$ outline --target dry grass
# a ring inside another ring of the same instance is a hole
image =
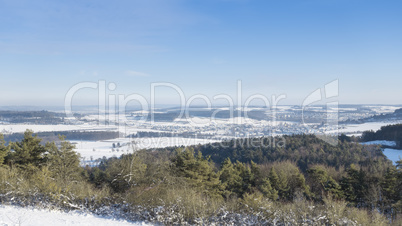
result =
[[[84,180],[67,182],[53,178],[47,168],[43,167],[42,169],[27,173],[23,170],[18,168],[8,168],[0,167],[0,193],[10,196],[29,198],[34,198],[38,196],[46,197],[47,200],[54,203],[65,203],[67,204],[80,201],[81,200],[88,199],[100,201],[111,195],[108,189],[96,189],[90,184]]]

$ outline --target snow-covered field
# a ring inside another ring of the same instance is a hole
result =
[[[400,158],[400,155],[402,158],[402,150],[400,150],[389,148],[385,148],[383,151],[384,155],[389,159],[395,164]],[[366,145],[383,145],[391,147],[395,147],[396,146],[396,142],[395,141],[377,140],[376,141],[372,141],[366,142],[361,143],[361,144]]]
[[[385,155],[386,155],[388,159],[392,160],[395,165],[396,163],[396,161],[400,160],[400,159],[402,156],[402,150],[393,149],[389,148],[385,148],[383,152],[384,154]]]
[[[86,131],[119,131],[124,137],[141,131],[148,132],[168,132],[173,133],[194,132],[198,132],[202,134],[214,134],[220,138],[235,138],[231,130],[233,126],[244,126],[244,133],[249,133],[257,134],[270,128],[276,127],[288,130],[292,129],[296,131],[300,129],[296,123],[279,121],[259,121],[242,117],[235,117],[231,119],[217,119],[211,120],[207,118],[192,117],[190,123],[188,120],[178,119],[173,122],[133,122],[132,126],[117,126],[113,125],[107,126],[91,125],[87,124],[79,125],[34,125],[22,124],[0,125],[0,132],[5,134],[23,132],[27,129],[31,129],[35,132],[60,131],[69,131],[73,130]],[[83,157],[85,162],[94,160],[105,157],[119,157],[123,154],[132,152],[133,150],[155,148],[159,148],[177,146],[185,146],[217,142],[217,140],[188,138],[178,137],[155,137],[153,138],[121,138],[109,140],[91,141],[71,140],[76,146],[76,150]],[[337,130],[332,130],[322,131],[328,134],[338,134],[342,133],[360,135],[363,131],[372,130],[376,131],[382,127],[391,124],[400,123],[399,120],[394,122],[375,122],[360,124],[343,125]],[[278,134],[282,134],[281,130],[276,130]],[[396,144],[385,144],[384,145],[393,146]],[[136,145],[131,145],[133,140]]]
[[[0,225],[30,225],[34,226],[39,225],[50,225],[54,226],[63,225],[88,225],[104,226],[108,225],[112,226],[116,225],[148,225],[140,222],[130,222],[102,217],[90,214],[74,211],[66,213],[65,212],[36,209],[26,207],[26,208],[4,205],[0,205]]]
[[[402,157],[402,150],[395,149],[389,148],[385,148],[383,151],[384,155],[389,159],[395,164],[396,164],[396,161],[400,160],[400,157]],[[376,141],[372,141],[366,142],[361,143],[361,144],[366,145],[374,145],[372,144],[379,145],[383,145],[392,147],[396,146],[396,145],[395,141],[377,140]]]
[[[361,143],[361,144],[366,145],[383,145],[392,147],[396,146],[396,142],[394,141],[378,140],[374,141],[370,141]]]
[[[113,156],[118,157],[125,153],[130,153],[134,150],[154,148],[158,148],[178,146],[185,146],[210,143],[217,140],[201,139],[190,138],[176,137],[154,137],[152,138],[120,138],[108,140],[100,141],[81,141],[71,140],[72,143],[75,144],[76,148],[75,150],[86,160],[102,158],[104,156],[108,158]],[[112,145],[115,144],[115,147]],[[120,146],[116,145],[120,144]]]
[[[388,106],[384,105],[386,106],[366,106],[369,108],[374,111],[378,113],[382,113],[384,114],[388,113],[392,113],[396,110],[402,107],[398,106]]]
[[[35,132],[42,132],[65,131],[118,131],[122,133],[134,133],[139,131],[150,132],[163,132],[163,131],[145,128],[139,128],[135,125],[129,126],[124,126],[102,125],[95,125],[97,124],[92,125],[88,124],[74,125],[66,125],[62,124],[58,125],[43,125],[21,124],[5,124],[7,125],[0,124],[0,133],[6,134],[17,133],[24,133],[27,129],[31,130]]]
[[[355,124],[345,125],[341,127],[340,127],[338,131],[334,130],[332,130],[326,131],[327,134],[331,134],[336,132],[339,133],[353,133],[360,134],[357,132],[362,132],[370,130],[376,131],[380,129],[382,126],[386,126],[388,125],[401,123],[401,121],[395,121],[393,122],[374,122],[359,124]]]
[[[99,128],[93,125],[41,125],[19,124],[11,124],[9,125],[0,125],[0,132],[5,134],[12,133],[20,133],[24,132],[28,129],[33,130],[34,132],[38,132],[59,131],[63,131],[84,130],[99,130]],[[112,129],[116,127],[112,127],[110,128],[104,128],[104,130],[108,129]]]

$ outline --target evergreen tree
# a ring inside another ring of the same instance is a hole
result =
[[[333,178],[329,176],[327,180],[325,185],[325,189],[328,193],[332,194],[333,198],[335,198],[339,199],[344,197],[344,195],[342,191],[342,189],[338,182],[333,179]]]
[[[49,169],[55,177],[59,178],[63,181],[73,181],[78,179],[81,171],[80,162],[80,158],[79,154],[74,151],[75,146],[70,143],[69,141],[65,141],[65,136],[60,136],[59,138],[61,142],[60,147],[59,147],[53,142],[46,145],[48,152],[48,163]]]
[[[305,179],[304,175],[299,172],[299,173],[294,174],[289,177],[288,184],[289,189],[287,191],[288,194],[287,199],[292,200],[290,199],[295,198],[295,195],[299,194],[303,194],[307,196],[310,196],[309,186],[305,184]]]
[[[229,158],[227,158],[222,165],[219,178],[226,189],[225,196],[228,197],[232,194],[236,194],[239,197],[243,196],[242,195],[242,180],[243,180],[240,175],[240,172],[236,169],[235,168],[233,164]]]
[[[258,165],[252,161],[251,160],[251,164],[252,182],[253,186],[254,186],[265,196],[273,200],[276,200],[278,197],[278,193],[271,185],[269,178],[264,178],[261,173],[261,171]]]
[[[306,184],[304,175],[300,172],[299,168],[292,162],[279,162],[275,163],[269,174],[269,178],[272,186],[278,191],[279,198],[284,200],[291,201],[298,196],[302,194],[306,196],[310,196],[309,188]]]
[[[178,176],[186,178],[187,182],[192,185],[196,188],[200,189],[203,193],[212,196],[218,197],[222,195],[223,187],[219,179],[219,176],[216,172],[215,174],[213,164],[209,160],[209,158],[204,158],[199,151],[196,157],[194,154],[194,148],[186,148],[182,149],[176,149],[176,156],[172,160],[174,173]]]
[[[258,188],[265,196],[273,200],[277,200],[279,196],[278,195],[278,191],[273,188],[272,187],[270,182],[268,178],[263,178],[265,179],[262,179],[261,183]]]
[[[311,189],[312,194],[316,199],[321,200],[323,199],[322,194],[323,195],[327,196],[329,192],[333,198],[341,198],[342,194],[341,188],[339,184],[330,176],[327,173],[324,169],[318,166],[311,168],[307,171],[309,180],[310,181]]]
[[[268,178],[273,189],[277,192],[279,198],[286,198],[288,194],[287,194],[289,189],[288,186],[287,182],[288,180],[286,175],[282,172],[280,172],[280,178],[274,168],[275,167],[271,167]]]
[[[382,199],[383,204],[385,207],[385,209],[389,209],[393,207],[391,206],[396,203],[397,200],[400,200],[399,193],[400,193],[398,187],[398,173],[396,169],[394,168],[388,168],[385,174],[381,184],[381,188],[383,196],[383,201]]]
[[[235,165],[235,169],[239,172],[240,177],[242,178],[242,182],[240,190],[242,195],[243,194],[247,192],[250,192],[252,187],[253,176],[250,168],[246,166],[247,165],[238,161],[237,161]]]
[[[23,140],[20,142],[11,143],[10,145],[12,150],[10,153],[9,158],[7,158],[7,162],[12,164],[16,164],[22,167],[29,167],[29,168],[33,166],[38,167],[42,165],[46,162],[46,158],[45,154],[47,149],[41,144],[41,139],[38,138],[37,135],[33,135],[33,130],[26,130]]]
[[[347,172],[347,176],[342,178],[341,183],[342,190],[345,195],[347,201],[351,202],[360,207],[365,205],[365,191],[366,193],[368,187],[366,183],[366,173],[362,170],[357,169],[357,168],[353,163],[350,168],[345,172]]]
[[[0,166],[3,165],[4,161],[5,161],[5,157],[10,153],[8,153],[9,151],[9,147],[5,145],[5,142],[3,134],[0,134]]]
[[[280,189],[280,185],[279,178],[274,168],[272,166],[271,169],[269,173],[269,176],[268,177],[270,181],[273,188],[278,191]]]

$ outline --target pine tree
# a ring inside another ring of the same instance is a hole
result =
[[[278,191],[273,188],[272,187],[270,182],[268,178],[263,178],[260,183],[259,182],[258,188],[261,192],[265,196],[273,200],[277,200],[278,198]]]
[[[263,178],[261,171],[257,164],[252,161],[251,162],[252,182],[253,186],[254,186],[265,196],[273,200],[276,200],[278,197],[278,193],[271,185],[269,178]]]
[[[332,194],[333,198],[335,198],[339,199],[344,197],[344,195],[342,191],[341,187],[338,182],[336,182],[333,178],[329,176],[327,180],[325,185],[325,189],[327,192]]]
[[[183,149],[176,149],[176,156],[172,160],[174,166],[173,170],[176,175],[181,177],[185,177],[188,183],[201,190],[205,194],[216,197],[222,197],[223,186],[222,185],[218,174],[214,172],[213,162],[212,164],[208,158],[204,158],[200,151],[195,158],[193,148],[185,148]]]
[[[235,169],[240,172],[239,173],[239,174],[242,179],[241,189],[241,193],[243,194],[247,192],[250,192],[252,186],[252,182],[253,176],[251,172],[251,169],[245,165],[245,164],[238,161],[237,161],[235,165]]]
[[[290,176],[288,184],[289,188],[288,193],[289,194],[288,198],[295,198],[295,195],[298,193],[305,194],[303,195],[310,196],[309,186],[305,184],[305,179],[304,175],[299,172],[298,173]]]
[[[323,199],[322,194],[327,195],[327,193],[331,193],[332,197],[336,198],[340,198],[342,197],[342,193],[340,185],[330,176],[329,176],[325,170],[318,166],[312,168],[307,171],[310,181],[311,186],[311,190],[313,194],[318,200],[322,200]]]
[[[397,170],[394,168],[388,168],[381,183],[381,188],[383,196],[383,203],[385,204],[386,208],[391,208],[391,205],[395,203],[399,199],[398,184],[398,179]]]
[[[268,177],[271,184],[274,189],[278,191],[280,189],[280,185],[279,178],[274,168],[272,166],[271,169],[269,173],[269,176]]]
[[[358,170],[356,166],[353,163],[350,168],[345,172],[347,172],[347,176],[342,178],[341,183],[342,190],[345,195],[346,200],[352,202],[358,206],[362,206],[366,204],[365,201],[365,193],[367,189],[366,177],[366,173],[362,170]]]
[[[8,158],[8,162],[12,164],[16,164],[23,168],[27,168],[38,167],[42,165],[46,162],[46,158],[45,154],[47,149],[41,144],[41,139],[38,138],[36,134],[34,137],[32,130],[26,130],[23,140],[20,142],[11,143],[10,145],[12,150],[10,153],[10,158]]]
[[[239,198],[242,196],[242,192],[241,188],[242,184],[242,179],[240,176],[240,172],[235,169],[234,165],[228,157],[224,162],[221,169],[219,178],[224,186],[227,192],[225,192],[225,196],[228,197],[232,194],[236,194]]]
[[[5,145],[5,142],[3,134],[0,134],[0,166],[3,165],[4,161],[5,161],[5,157],[9,154],[9,147]]]

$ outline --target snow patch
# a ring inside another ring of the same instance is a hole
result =
[[[396,142],[394,141],[380,140],[376,140],[374,141],[370,141],[361,143],[361,144],[366,145],[382,145],[387,146],[394,147],[396,146]]]
[[[128,225],[148,225],[141,222],[130,222],[122,220],[112,219],[91,214],[75,211],[67,212],[44,210],[42,209],[26,208],[11,206],[0,205],[0,225],[51,225],[55,226],[62,225],[94,225],[101,226]]]
[[[393,149],[389,148],[385,148],[383,152],[385,156],[392,161],[394,165],[396,165],[396,161],[399,161],[401,159],[402,155],[402,150]]]

